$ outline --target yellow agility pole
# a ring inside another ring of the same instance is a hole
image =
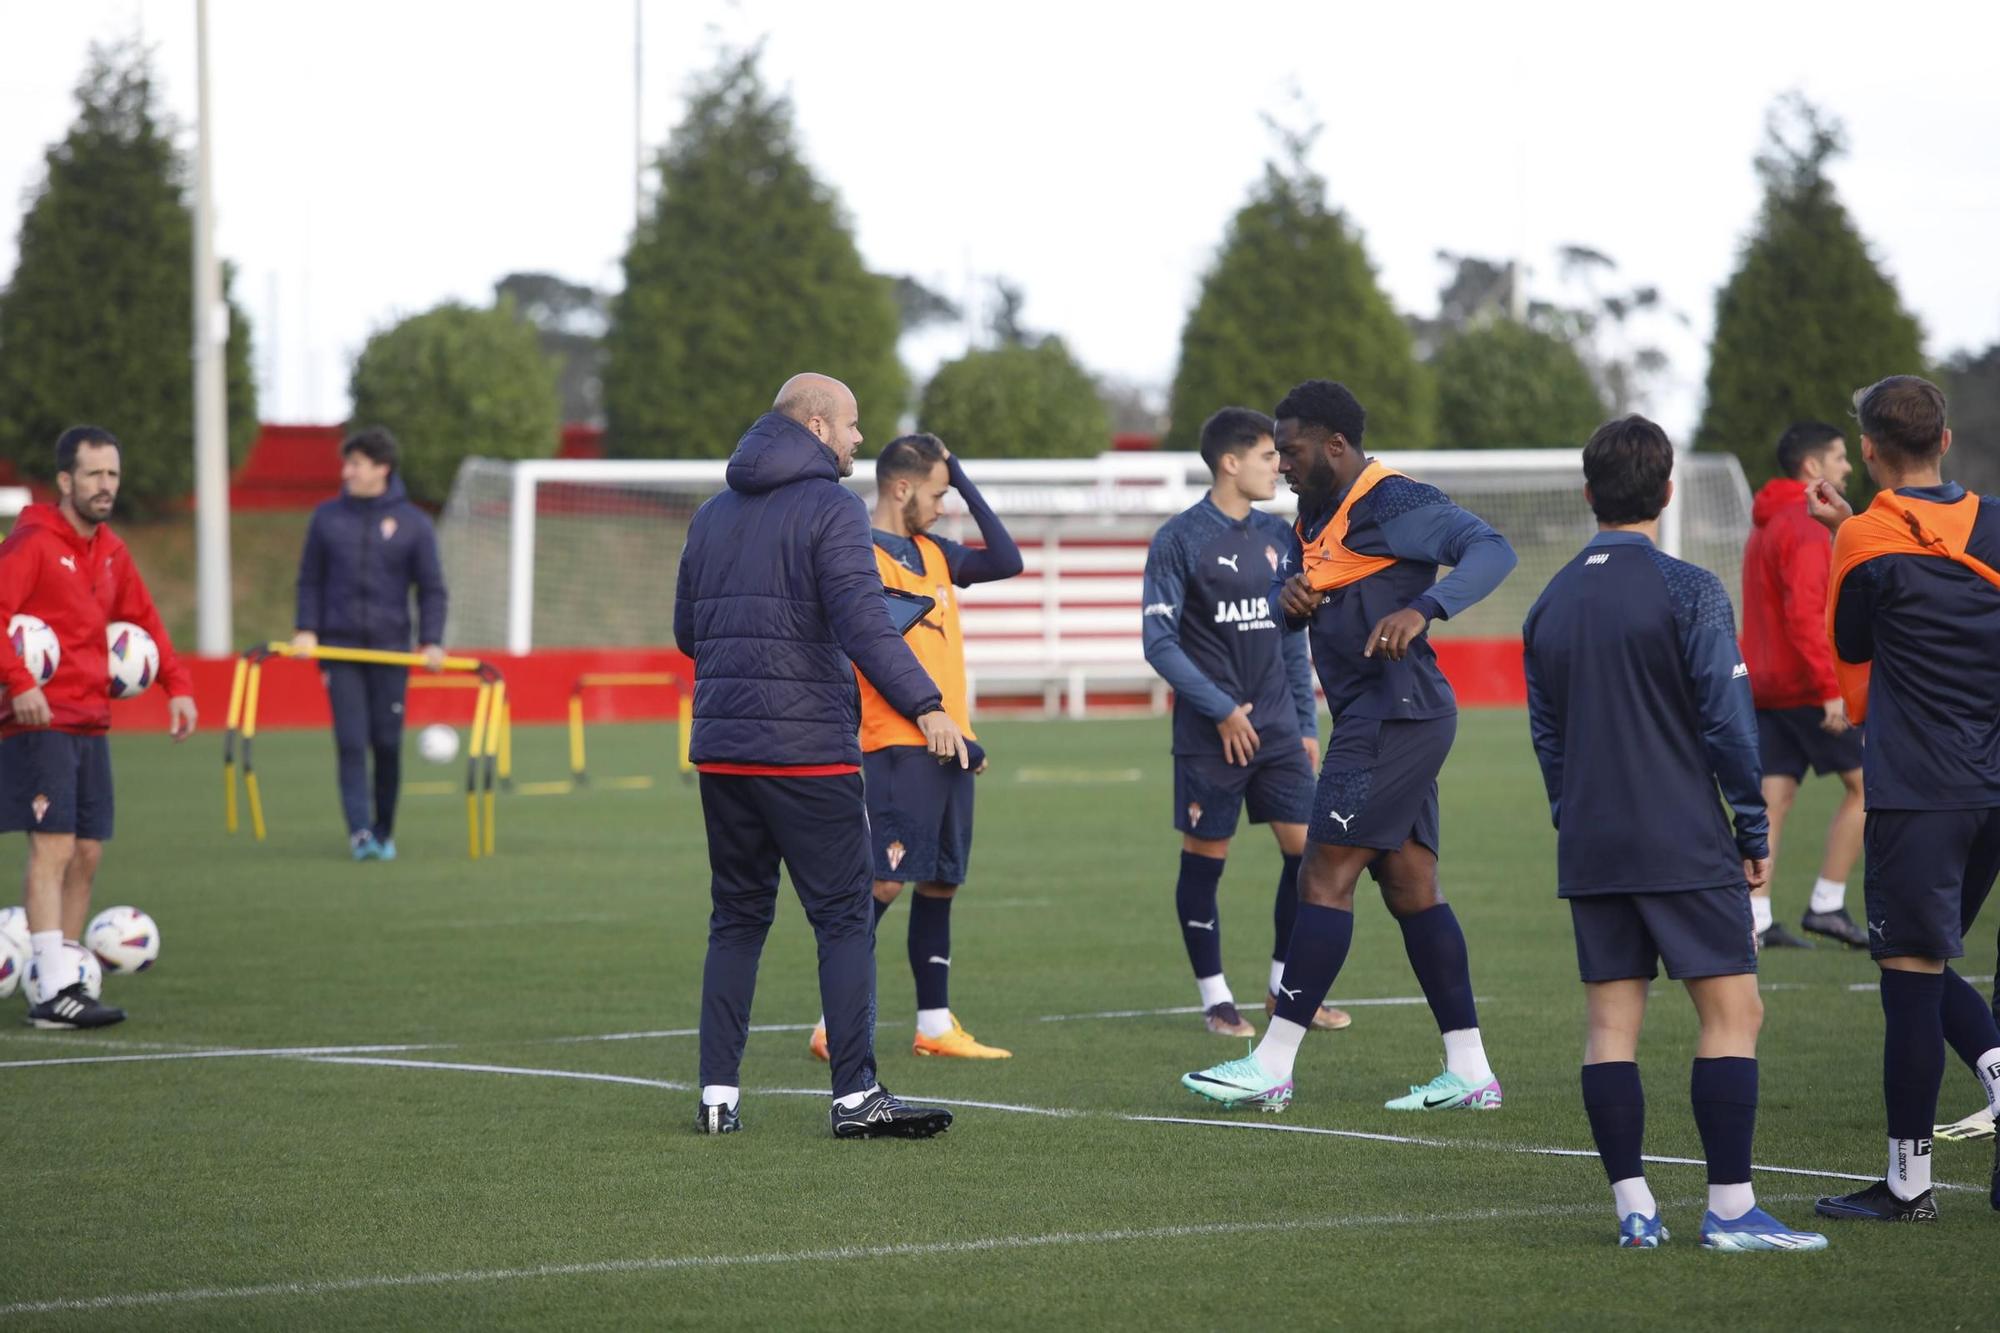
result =
[[[506,688],[504,679],[495,676],[489,698],[487,736],[483,759],[484,781],[484,811],[483,854],[489,858],[495,854],[495,838],[496,812],[495,783],[497,760],[500,750],[506,712]]]
[[[482,679],[476,699],[474,717],[468,749],[466,780],[466,797],[468,821],[468,851],[470,859],[479,860],[482,848],[480,829],[479,779],[482,766],[482,749],[485,738],[487,716],[491,700],[492,686]]]
[[[578,788],[588,785],[583,702],[584,690],[595,687],[670,686],[679,688],[677,760],[679,770],[684,776],[692,773],[694,767],[690,761],[690,736],[692,721],[692,694],[677,674],[665,672],[624,672],[620,673],[589,673],[579,676],[572,692],[569,708],[570,752],[573,785]]]
[[[498,758],[498,774],[500,788],[504,791],[512,791],[512,742],[511,701],[506,701],[501,713]]]
[[[428,668],[428,661],[423,655],[412,652],[320,646],[305,650],[296,649],[289,642],[273,641],[265,646],[270,655],[293,658],[403,666],[413,668]],[[439,671],[477,672],[486,669],[486,664],[475,658],[447,656],[440,662]]]
[[[248,657],[239,656],[234,667],[224,737],[223,759],[225,786],[225,827],[228,834],[235,834],[239,827],[236,775],[237,732],[241,719],[248,666]]]
[[[248,665],[243,724],[241,731],[242,769],[245,790],[251,818],[253,837],[260,843],[267,837],[259,781],[254,768],[253,753],[262,670],[262,658],[253,658]]]

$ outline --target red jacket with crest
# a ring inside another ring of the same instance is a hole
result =
[[[1819,707],[1841,695],[1826,631],[1827,587],[1833,544],[1831,534],[1807,513],[1804,481],[1779,477],[1767,483],[1754,498],[1752,531],[1743,554],[1741,649],[1749,671],[1755,705],[1760,709]]]

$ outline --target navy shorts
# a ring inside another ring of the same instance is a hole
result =
[[[1656,893],[1610,893],[1569,897],[1580,977],[1586,983],[1655,978],[1662,960],[1671,980],[1756,973],[1756,940],[1747,884]]]
[[[1393,852],[1412,839],[1437,855],[1440,843],[1438,777],[1455,737],[1456,716],[1418,720],[1341,719],[1331,732],[1315,795],[1308,840],[1322,845],[1367,847]]]
[[[863,771],[874,877],[879,880],[960,885],[966,881],[973,833],[974,775],[954,761],[942,764],[923,747],[899,744],[863,754]]]
[[[1174,828],[1182,833],[1204,840],[1223,840],[1234,836],[1244,806],[1251,824],[1274,823],[1307,824],[1311,818],[1314,784],[1312,764],[1299,738],[1278,736],[1262,744],[1248,765],[1232,765],[1220,754],[1174,756]]]
[[[1802,780],[1809,768],[1816,775],[1851,772],[1863,767],[1863,730],[1856,726],[1836,736],[1821,729],[1824,712],[1820,707],[1807,706],[1783,709],[1761,709],[1756,712],[1763,774]]]
[[[28,831],[71,835],[100,842],[112,838],[114,821],[113,783],[108,738],[103,734],[82,735],[46,730],[29,730],[0,738],[0,832]]]
[[[1938,811],[1872,810],[1866,814],[1864,892],[1871,955],[1876,958],[1908,956],[1950,960],[1964,955],[1963,936],[1971,927],[2000,872],[2000,808]]]

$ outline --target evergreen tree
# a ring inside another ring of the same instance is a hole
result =
[[[865,434],[886,440],[906,407],[908,383],[895,351],[902,322],[893,282],[866,271],[833,190],[817,180],[799,155],[789,100],[764,88],[755,50],[727,56],[695,92],[686,117],[657,161],[661,183],[657,204],[641,223],[625,256],[626,288],[614,303],[605,378],[608,451],[621,456],[726,457],[748,423],[767,410],[779,385],[793,373],[811,370],[838,377],[856,393]]]
[[[1767,121],[1766,146],[1755,164],[1765,190],[1761,212],[1735,272],[1718,295],[1705,408],[1695,447],[1737,453],[1754,487],[1775,473],[1774,445],[1785,428],[1797,419],[1847,420],[1853,390],[1889,374],[1926,372],[1920,327],[1874,259],[1826,175],[1826,167],[1846,148],[1841,126],[1794,93],[1776,103]]]
[[[1431,363],[1439,394],[1439,443],[1450,448],[1581,445],[1604,418],[1604,408],[1587,366],[1568,343],[1553,335],[1506,319],[1490,319],[1449,337]]]
[[[193,486],[193,337],[192,216],[184,194],[185,169],[157,103],[149,56],[136,46],[95,47],[76,93],[80,115],[64,139],[47,150],[45,179],[33,193],[21,225],[17,269],[0,297],[0,451],[31,477],[53,474],[53,445],[63,429],[83,422],[103,426],[121,439],[121,509],[141,513],[183,501]],[[232,460],[240,461],[258,432],[256,387],[251,373],[249,320],[231,302],[225,362],[228,438]],[[225,265],[225,299],[233,276]]]
[[[479,309],[449,302],[371,336],[356,362],[350,382],[354,427],[385,426],[402,447],[399,469],[413,498],[440,504],[447,498],[461,460],[470,456],[511,459],[552,457],[559,444],[560,407],[555,368],[543,353],[535,326],[518,318],[511,301],[505,298],[493,309]]]
[[[1164,445],[1176,449],[1195,449],[1201,424],[1212,411],[1233,403],[1268,410],[1297,382],[1318,377],[1337,379],[1353,390],[1368,412],[1367,444],[1388,448],[1429,447],[1434,437],[1435,390],[1425,368],[1413,357],[1411,333],[1377,284],[1357,229],[1326,200],[1326,183],[1305,162],[1316,129],[1291,134],[1274,126],[1283,150],[1233,220],[1182,332],[1180,360],[1170,399],[1171,424]]]
[[[1026,457],[1094,457],[1109,447],[1111,426],[1096,384],[1057,336],[1030,342],[1009,342],[990,349],[976,349],[939,369],[924,390],[919,411],[920,428],[939,434],[954,451],[961,449],[971,458]]]

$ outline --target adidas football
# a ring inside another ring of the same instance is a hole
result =
[[[19,944],[10,936],[0,935],[0,998],[11,996],[19,985],[27,968],[29,957],[28,950]]]
[[[24,952],[31,948],[31,935],[24,907],[16,905],[0,909],[0,937],[12,941]]]
[[[103,976],[102,968],[95,956],[79,945],[65,942],[64,948],[73,952],[82,968],[84,989],[92,999],[101,997]],[[38,964],[31,960],[25,974],[24,988],[30,1005],[36,1005],[53,998],[53,993],[45,993],[41,987]]]
[[[157,925],[145,911],[129,906],[118,906],[101,911],[91,920],[84,934],[84,946],[92,953],[108,972],[124,974],[146,970],[157,960],[160,950],[160,937]]]
[[[9,636],[13,649],[39,685],[51,680],[60,662],[60,645],[54,632],[41,618],[25,614],[15,614],[9,622]]]
[[[118,699],[132,698],[145,692],[159,675],[159,655],[156,641],[146,630],[133,623],[120,621],[108,625],[107,636],[111,696]]]
[[[424,728],[418,735],[418,752],[425,761],[436,764],[450,763],[457,755],[459,750],[459,739],[457,731],[448,725],[434,724]]]

